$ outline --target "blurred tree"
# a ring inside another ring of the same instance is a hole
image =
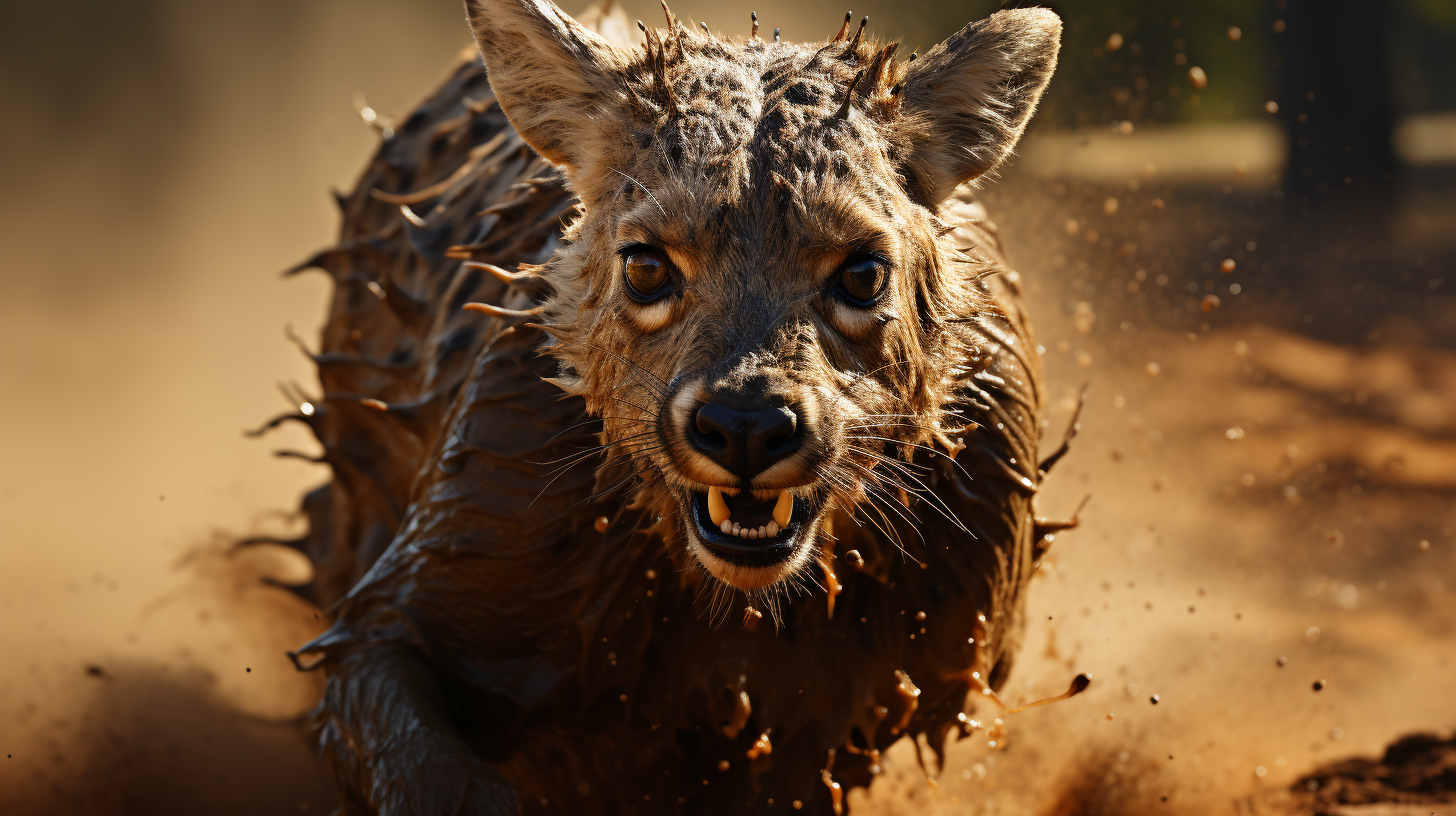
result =
[[[1285,189],[1300,203],[1353,197],[1387,196],[1395,163],[1391,142],[1395,114],[1389,96],[1386,47],[1392,3],[1371,3],[1360,0],[1277,0],[1272,28],[1276,33],[1279,114],[1287,129],[1290,150]]]

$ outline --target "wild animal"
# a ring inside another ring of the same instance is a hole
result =
[[[665,8],[666,26],[629,28],[619,13],[594,7],[579,23],[547,0],[467,0],[480,57],[464,58],[434,95],[400,123],[374,119],[384,141],[353,193],[339,198],[344,220],[339,243],[298,267],[327,271],[336,285],[316,360],[321,395],[295,394],[296,419],[316,433],[333,479],[303,499],[311,527],[297,545],[317,566],[306,594],[328,610],[333,626],[294,655],[301,667],[326,672],[326,692],[311,720],[351,814],[842,813],[844,791],[871,782],[888,745],[906,736],[939,757],[948,735],[966,736],[1009,671],[1023,625],[1025,590],[1059,524],[1035,519],[1032,500],[1058,451],[1040,463],[1042,376],[1019,286],[972,186],[1011,154],[1054,70],[1061,22],[1047,9],[1001,10],[918,56],[877,40],[849,15],[826,42],[790,43],[760,31],[756,14],[742,37],[688,25]]]

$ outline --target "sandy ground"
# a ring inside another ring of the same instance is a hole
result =
[[[1179,186],[1165,167],[1135,190],[1119,181],[1086,186],[1012,172],[987,192],[1012,257],[1023,271],[1048,368],[1048,440],[1057,440],[1085,383],[1082,433],[1041,496],[1042,513],[1065,517],[1089,494],[1080,529],[1060,535],[1034,591],[1025,649],[1004,695],[1013,702],[1059,692],[1077,671],[1093,674],[1093,688],[1073,700],[1005,718],[1009,738],[992,751],[983,732],[952,746],[937,785],[929,784],[907,743],[892,752],[874,789],[850,795],[857,814],[1280,813],[1285,789],[1319,762],[1378,751],[1401,733],[1456,729],[1456,313],[1452,231],[1424,229],[1414,239],[1379,214],[1278,221],[1267,180],[1234,177]],[[310,443],[290,428],[260,442],[242,435],[283,406],[277,382],[313,382],[307,363],[282,336],[288,323],[309,337],[323,315],[324,281],[312,276],[282,284],[274,273],[326,242],[335,222],[324,190],[348,183],[373,139],[347,108],[348,90],[368,87],[396,111],[416,97],[454,47],[423,36],[402,44],[384,12],[340,28],[329,17],[305,22],[297,39],[387,43],[426,67],[400,72],[364,53],[308,85],[287,81],[307,60],[281,55],[262,86],[217,54],[191,54],[202,81],[233,102],[198,112],[177,148],[166,185],[123,174],[108,197],[82,199],[83,239],[54,219],[99,170],[78,159],[4,204],[7,296],[0,301],[0,722],[0,814],[328,812],[330,784],[293,723],[317,693],[314,678],[296,674],[282,653],[322,626],[316,612],[260,579],[296,577],[305,567],[276,552],[229,558],[226,543],[246,534],[296,529],[295,500],[326,474],[268,452]],[[256,144],[259,118],[282,111],[293,129]],[[1216,272],[1222,257],[1237,259],[1237,273]]]

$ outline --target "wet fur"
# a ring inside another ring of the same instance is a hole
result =
[[[967,29],[911,66],[857,34],[813,46],[725,40],[674,24],[634,50],[606,43],[545,4],[498,2],[480,43],[492,76],[467,63],[395,133],[344,206],[343,242],[305,265],[327,270],[338,284],[318,359],[323,393],[300,415],[321,439],[335,480],[306,499],[312,530],[299,544],[319,566],[312,597],[330,607],[335,625],[297,656],[329,677],[314,723],[351,813],[747,813],[801,799],[808,813],[829,812],[822,767],[848,788],[872,779],[872,754],[905,735],[926,735],[935,751],[961,724],[968,689],[1003,683],[1021,627],[1023,590],[1034,568],[1040,371],[1016,287],[984,212],[961,184],[988,172],[1013,146],[1055,61],[1056,19],[1046,12],[1002,13]],[[814,391],[824,433],[813,458],[834,495],[807,550],[774,582],[713,578],[684,544],[672,489],[687,483],[657,428],[663,386],[687,376]],[[853,326],[814,298],[837,253],[867,237],[886,242],[896,270],[892,320]],[[667,321],[644,325],[618,291],[617,241],[630,229],[676,245],[692,284]],[[744,752],[767,730],[774,752],[749,761]],[[836,118],[859,72],[850,118]],[[742,617],[748,603],[769,614],[759,625]],[[911,706],[897,670],[922,690]],[[844,585],[831,608],[823,588],[832,580]]]

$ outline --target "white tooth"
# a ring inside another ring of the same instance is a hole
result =
[[[708,487],[708,507],[711,520],[716,525],[720,525],[730,518],[730,513],[723,498],[722,489],[715,487]]]
[[[750,538],[755,539],[761,538],[761,528],[756,528],[750,532]]]
[[[773,511],[773,520],[778,523],[780,529],[785,528],[789,525],[793,511],[793,495],[787,491],[781,491],[777,502]]]
[[[741,528],[738,522],[732,522],[732,534],[736,536],[741,536]]]
[[[721,531],[725,534],[731,533],[732,526],[730,521],[725,519],[720,526]]]
[[[780,527],[777,521],[771,521],[766,528],[768,537],[772,538],[778,535]]]

